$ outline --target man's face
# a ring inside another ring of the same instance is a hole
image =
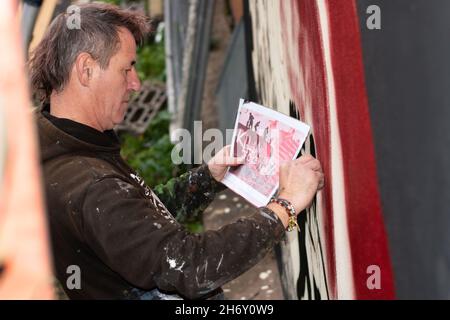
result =
[[[134,36],[126,29],[119,27],[120,47],[117,53],[111,57],[108,67],[105,69],[97,68],[97,75],[92,82],[92,86],[94,101],[94,116],[101,127],[102,131],[111,129],[117,124],[123,121],[124,117],[132,92],[140,90],[140,82],[135,68],[136,56],[136,46]]]

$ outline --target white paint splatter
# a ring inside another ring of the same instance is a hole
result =
[[[153,223],[154,226],[158,229],[159,229],[163,226],[161,224],[157,223]]]
[[[271,270],[269,270],[265,272],[262,272],[259,274],[259,278],[262,280],[264,280],[268,278],[271,272]]]
[[[184,261],[178,266],[177,267],[177,263],[176,259],[171,258],[167,257],[167,261],[169,264],[170,268],[176,270],[174,271],[178,271],[182,272],[181,268],[185,265],[185,261]]]
[[[183,272],[181,271],[183,270],[181,270],[185,263],[183,260],[183,263],[177,268],[174,269],[177,271]]]
[[[216,270],[217,272],[222,262],[224,254],[222,254],[217,267]]]
[[[205,261],[205,265],[204,276],[206,278],[208,263],[207,258]]]
[[[176,266],[176,261],[175,259],[171,259],[167,258],[167,262],[169,263],[170,268],[175,268]]]
[[[133,188],[134,187],[130,184],[123,181],[120,181],[120,179],[117,183],[121,190],[127,192],[125,193],[129,193]]]
[[[273,217],[265,212],[261,210],[259,211],[261,215],[268,219],[272,220],[273,222],[277,222],[276,218]]]

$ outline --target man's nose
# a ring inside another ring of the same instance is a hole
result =
[[[130,78],[128,82],[128,89],[136,92],[140,90],[141,84],[137,72],[135,68],[134,69],[133,67],[132,72],[130,72]]]

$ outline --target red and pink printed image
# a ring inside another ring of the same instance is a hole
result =
[[[234,191],[244,196],[255,205],[264,205],[276,191],[279,181],[279,166],[284,162],[295,158],[304,142],[309,130],[308,126],[297,120],[288,117],[283,114],[251,102],[245,102],[241,101],[232,142],[234,156],[245,157],[245,164],[229,171],[223,182]]]

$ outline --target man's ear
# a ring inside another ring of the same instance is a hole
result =
[[[94,60],[90,54],[85,52],[81,52],[77,57],[74,64],[76,75],[78,80],[82,86],[89,86],[89,83],[92,78],[94,70],[95,64],[96,64]]]

